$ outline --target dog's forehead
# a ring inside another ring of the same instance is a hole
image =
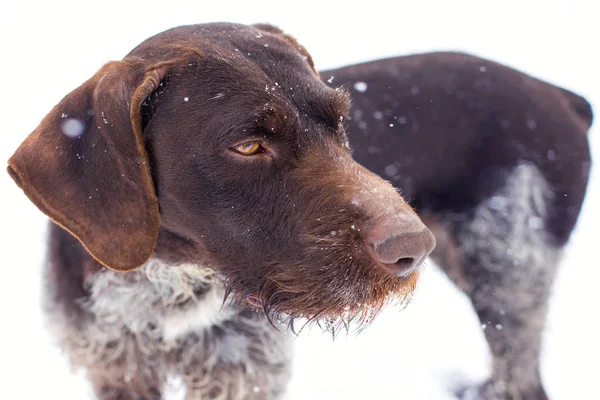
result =
[[[271,75],[281,70],[282,64],[294,65],[298,73],[306,73],[311,76],[317,76],[308,60],[308,55],[297,42],[286,35],[260,29],[256,27],[229,23],[209,23],[176,27],[158,34],[147,39],[131,51],[128,56],[134,56],[149,60],[158,59],[167,55],[194,53],[200,57],[212,55],[226,60],[236,56],[250,59]]]
[[[181,63],[176,74],[183,90],[197,89],[192,94],[194,98],[200,95],[205,97],[207,104],[229,104],[228,110],[235,113],[227,120],[241,122],[246,118],[272,114],[270,119],[277,126],[277,119],[284,120],[280,125],[289,123],[293,120],[305,129],[314,122],[336,130],[339,123],[349,111],[349,97],[343,92],[329,88],[317,76],[308,60],[306,51],[301,51],[298,44],[281,34],[243,25],[224,23],[215,23],[178,27],[162,33],[142,43],[130,55],[146,57],[156,56],[163,49],[191,55],[191,61]],[[183,98],[193,98],[186,93]]]
[[[316,87],[326,91],[328,87],[321,82],[309,61],[309,55],[294,39],[282,33],[260,29],[256,27],[229,23],[212,23],[177,27],[163,32],[147,39],[130,52],[128,57],[136,57],[152,62],[159,62],[163,58],[178,56],[182,58],[195,56],[201,65],[205,59],[216,59],[246,74],[256,84],[277,86],[297,89]]]
[[[204,44],[206,53],[210,52],[211,56],[215,56],[252,75],[253,83],[289,89],[316,86],[325,88],[310,65],[305,54],[300,51],[298,47],[285,36],[281,34],[269,32],[248,26],[229,24],[216,24],[201,27],[203,37],[206,41]]]

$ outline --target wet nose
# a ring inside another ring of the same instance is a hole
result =
[[[407,277],[420,266],[435,247],[435,238],[431,232],[414,213],[407,211],[392,215],[378,218],[367,233],[366,242],[371,256],[379,267],[395,277]]]

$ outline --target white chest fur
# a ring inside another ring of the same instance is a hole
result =
[[[88,283],[89,298],[84,306],[94,315],[99,326],[121,325],[134,334],[144,334],[162,340],[166,345],[193,331],[203,330],[228,318],[234,311],[223,305],[224,288],[215,279],[213,270],[204,267],[190,264],[174,265],[167,264],[154,257],[138,270],[125,273],[103,270],[95,274]]]

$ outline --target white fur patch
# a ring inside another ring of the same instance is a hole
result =
[[[222,321],[231,316],[227,305],[223,306],[224,298],[224,292],[221,287],[214,286],[209,292],[205,294],[201,301],[195,301],[192,307],[187,308],[183,310],[175,310],[164,317],[163,328],[163,341],[168,342],[173,341],[192,332],[202,330],[217,324]]]
[[[88,281],[90,295],[84,306],[95,316],[97,325],[111,325],[120,323],[134,334],[153,332],[152,336],[162,339],[163,343],[168,344],[193,331],[201,330],[214,325],[228,318],[233,313],[223,306],[224,291],[221,285],[215,282],[214,273],[211,269],[191,264],[169,265],[154,257],[136,271],[124,273],[108,270],[100,270]]]
[[[462,251],[467,254],[477,254],[482,267],[490,270],[511,268],[510,265],[496,265],[499,260],[511,260],[512,268],[519,268],[525,272],[557,264],[558,250],[550,246],[544,229],[548,211],[547,207],[552,195],[547,182],[536,166],[529,164],[522,164],[515,168],[506,181],[506,185],[488,200],[478,206],[468,228],[469,234],[462,237],[461,243]]]
[[[169,265],[155,258],[136,271],[122,273],[104,269],[94,274],[86,283],[88,295],[79,302],[85,312],[83,317],[75,318],[60,305],[54,304],[47,309],[48,326],[74,366],[88,368],[93,382],[106,385],[121,398],[149,398],[147,393],[138,391],[156,387],[163,391],[175,385],[188,398],[211,398],[261,400],[273,400],[281,398],[290,373],[291,353],[291,337],[275,329],[258,313],[237,309],[235,304],[222,306],[225,291],[212,270],[198,265]]]

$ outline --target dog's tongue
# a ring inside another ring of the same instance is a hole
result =
[[[246,301],[251,305],[259,309],[262,309],[262,305],[260,300],[259,299],[256,295],[253,295],[246,297]]]

